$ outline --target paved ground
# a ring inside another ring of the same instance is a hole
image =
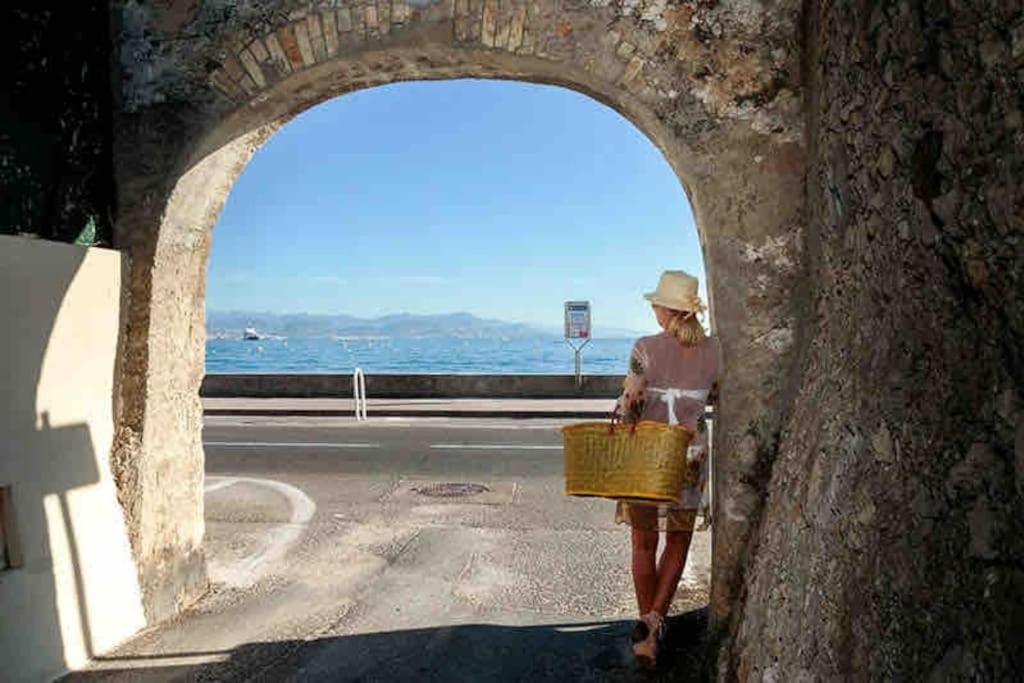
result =
[[[612,523],[613,503],[564,497],[558,420],[378,419],[359,424],[349,418],[208,418],[204,436],[207,447],[207,550],[213,589],[197,606],[177,620],[143,634],[70,680],[121,680],[528,681],[693,679],[694,662],[689,659],[702,630],[709,572],[709,533],[697,533],[676,604],[670,660],[654,675],[634,668],[626,637],[634,615],[627,530]],[[488,489],[469,497],[430,497],[430,485],[448,482],[480,484]]]

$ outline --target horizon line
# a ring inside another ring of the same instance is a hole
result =
[[[399,311],[384,313],[374,316],[362,316],[349,313],[332,313],[301,311],[286,311],[231,309],[207,307],[207,314],[271,315],[284,316],[331,317],[345,317],[363,321],[371,321],[394,316],[404,316],[426,318],[464,315],[480,321],[534,327],[562,329],[562,322],[555,322],[547,323],[484,317],[464,310],[439,313],[414,313],[407,311]],[[606,328],[634,333],[646,334],[648,331],[623,325],[607,324],[609,325],[595,325],[594,329]]]

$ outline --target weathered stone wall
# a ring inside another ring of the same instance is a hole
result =
[[[72,3],[44,2],[11,2],[0,9],[0,100],[0,233],[24,233],[61,241],[74,241],[89,225],[95,226],[95,241],[110,244],[114,202],[112,152],[111,44],[108,3],[101,0],[78,0]]]
[[[750,570],[722,674],[742,680],[1015,680],[1024,668],[1024,399],[1024,245],[1024,99],[1024,17],[1020,1],[835,3],[813,0],[806,5],[809,167],[807,229],[814,326],[803,343],[799,396],[782,437]]]
[[[152,195],[131,195],[132,203],[122,206],[118,227],[149,221],[164,228],[152,236],[138,233],[122,242],[131,262],[121,302],[125,323],[122,330],[120,367],[115,391],[118,425],[111,459],[140,578],[148,620],[156,622],[174,615],[204,592],[207,584],[202,546],[205,530],[203,512],[204,461],[201,440],[202,418],[199,390],[203,375],[205,274],[210,245],[210,227],[222,208],[231,185],[251,155],[259,139],[259,134],[239,137],[178,176],[169,195],[154,203]],[[157,158],[168,158],[169,149],[152,148]],[[124,192],[133,182],[126,179],[120,186]],[[159,134],[159,129],[147,129],[146,135]]]
[[[366,87],[403,80],[476,77],[516,79],[571,87],[610,105],[644,131],[673,167],[690,199],[704,247],[713,323],[721,338],[726,369],[716,431],[720,451],[741,451],[746,455],[716,464],[717,501],[724,501],[715,546],[714,611],[719,618],[729,613],[741,584],[742,565],[764,496],[765,464],[772,459],[793,386],[792,351],[800,330],[797,292],[802,270],[803,182],[806,156],[803,147],[798,3],[793,0],[765,5],[748,1],[668,3],[663,0],[463,0],[351,2],[255,1],[245,2],[115,3],[121,84],[115,155],[119,199],[115,241],[131,257],[124,302],[123,368],[118,394],[120,432],[114,459],[151,618],[167,616],[202,590],[200,412],[197,395],[203,364],[203,292],[210,231],[229,188],[254,147],[284,121],[325,99]]]

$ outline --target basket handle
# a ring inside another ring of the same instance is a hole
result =
[[[618,405],[616,405],[609,415],[609,435],[613,435],[615,432],[615,428],[617,423],[621,423],[622,420]]]
[[[609,434],[614,435],[616,426],[622,424],[624,420],[617,403],[615,407],[611,412],[609,418]],[[637,428],[637,421],[630,422],[630,434],[635,435]]]

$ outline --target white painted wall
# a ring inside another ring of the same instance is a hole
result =
[[[24,559],[23,567],[0,571],[0,679],[14,681],[43,681],[85,664],[90,654],[102,653],[146,625],[137,576],[109,464],[113,430],[113,388],[119,324],[121,259],[119,252],[0,235],[0,485],[12,485],[16,528]]]

